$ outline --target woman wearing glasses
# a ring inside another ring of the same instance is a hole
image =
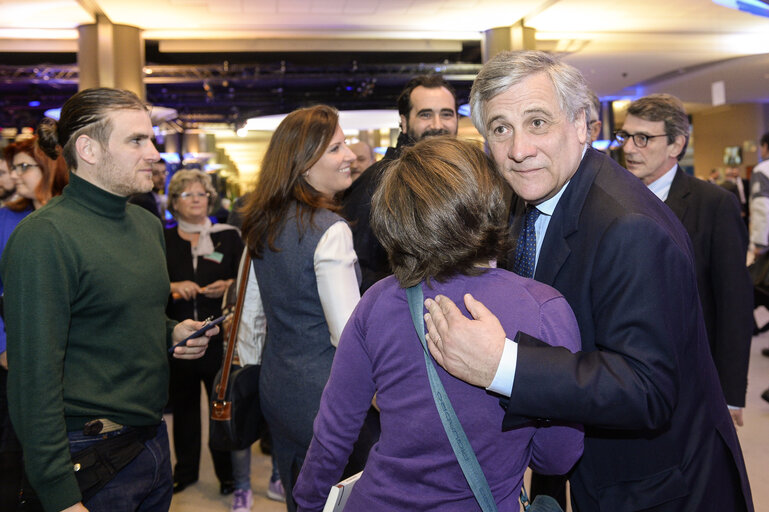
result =
[[[237,229],[227,224],[214,224],[208,218],[216,193],[207,174],[197,170],[182,170],[175,173],[169,184],[169,208],[179,225],[165,230],[167,263],[172,295],[167,310],[168,317],[175,319],[194,318],[198,320],[220,316],[222,297],[227,287],[236,277],[243,246]],[[173,412],[173,430],[176,465],[174,469],[174,492],[178,492],[198,480],[201,440],[200,381],[204,382],[209,393],[223,356],[223,337],[221,333],[211,338],[206,354],[198,360],[181,360],[172,358],[170,364],[170,400]],[[216,475],[219,480],[221,494],[230,494],[233,490],[233,479],[230,452],[211,450]]]
[[[47,138],[44,133],[47,126],[44,122],[38,129],[39,135],[7,146],[0,164],[8,169],[16,187],[16,194],[0,208],[0,256],[12,231],[21,220],[54,196],[59,195],[68,181],[67,167],[56,144],[46,144]],[[23,473],[20,447],[13,432],[8,415],[6,396],[7,363],[5,326],[0,319],[0,464],[3,468],[3,484],[0,488],[0,510],[10,510],[15,507]],[[0,282],[0,295],[4,288]]]

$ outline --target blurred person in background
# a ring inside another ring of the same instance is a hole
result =
[[[219,317],[222,313],[222,295],[237,275],[239,259],[244,248],[237,229],[227,224],[213,224],[208,217],[216,195],[209,176],[200,170],[180,170],[175,173],[169,184],[169,207],[179,225],[165,230],[166,256],[172,296],[167,309],[168,318],[177,319],[192,318],[196,320]],[[179,492],[198,480],[201,448],[201,408],[200,386],[201,380],[210,394],[214,378],[220,367],[223,355],[223,334],[211,337],[207,352],[202,358],[190,361],[170,360],[170,399],[172,403],[174,448],[177,461],[174,470],[174,492]],[[231,494],[234,490],[230,452],[211,449],[215,472],[220,484],[220,494]]]
[[[356,156],[356,160],[350,165],[352,182],[354,181],[369,167],[376,161],[374,150],[370,145],[362,141],[348,145],[348,147]]]
[[[12,195],[17,188],[20,194],[14,196],[0,208],[0,256],[12,232],[21,219],[47,202],[51,197],[59,195],[68,181],[68,174],[66,164],[60,154],[53,148],[50,156],[42,149],[36,136],[8,145],[4,150],[4,158],[0,159],[0,188]],[[21,447],[11,425],[7,405],[7,372],[6,335],[4,322],[0,318],[0,475],[0,510],[12,510],[16,506],[23,473]],[[2,292],[2,282],[0,282],[0,295]]]
[[[274,454],[286,493],[287,509],[291,512],[297,509],[292,494],[294,482],[301,468],[312,437],[312,428],[342,330],[359,300],[360,273],[348,223],[337,213],[339,206],[334,198],[351,185],[350,167],[356,156],[346,145],[336,109],[319,105],[294,111],[283,120],[271,138],[255,189],[248,197],[243,213],[243,238],[253,258],[253,268],[267,322],[267,334],[260,376],[260,395],[261,407],[272,434]]]
[[[132,195],[129,199],[130,202],[146,209],[158,217],[164,224],[165,220],[165,214],[167,207],[167,197],[165,194],[165,184],[167,173],[166,162],[162,159],[157,162],[154,162],[152,166],[152,176],[153,188],[151,191]]]
[[[15,182],[11,173],[10,166],[5,158],[0,158],[0,205],[4,205],[6,201],[12,198],[15,192]]]
[[[600,139],[602,127],[602,122],[600,118],[601,108],[600,98],[592,91],[590,91],[591,100],[588,111],[588,141],[592,143],[593,142]]]
[[[750,180],[742,178],[740,167],[736,165],[728,165],[724,172],[725,177],[721,186],[734,194],[739,201],[741,216],[746,226],[749,226],[749,220],[750,184]]]

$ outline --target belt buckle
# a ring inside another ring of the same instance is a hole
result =
[[[83,434],[89,436],[95,436],[100,434],[104,434],[122,429],[123,425],[118,424],[107,419],[101,418],[103,419],[97,419],[86,422],[83,428]]]

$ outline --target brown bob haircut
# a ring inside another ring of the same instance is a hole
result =
[[[53,158],[44,150],[38,135],[9,144],[4,151],[4,155],[10,170],[15,154],[25,153],[32,157],[39,167],[42,177],[34,192],[36,199],[44,206],[52,197],[60,195],[69,180],[69,173],[65,162],[61,154]],[[20,196],[5,205],[10,210],[20,212],[33,207],[33,200]]]
[[[505,253],[509,237],[505,216],[504,185],[492,162],[478,144],[449,137],[431,137],[405,149],[400,157],[389,165],[372,200],[371,224],[375,235],[388,253],[391,266],[402,287],[409,287],[432,278],[441,281],[458,274],[477,275],[485,271],[477,264],[485,264]]]
[[[242,236],[253,258],[262,258],[265,242],[270,250],[277,252],[279,248],[275,247],[275,242],[283,227],[290,207],[296,208],[300,234],[306,227],[306,223],[311,223],[315,212],[321,207],[337,212],[340,207],[311,186],[305,178],[305,173],[321,158],[328,147],[338,125],[338,110],[324,104],[293,111],[279,124],[268,145],[254,191],[249,195],[241,210],[243,217]]]

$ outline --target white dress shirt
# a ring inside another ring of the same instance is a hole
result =
[[[673,167],[659,178],[646,187],[651,191],[662,201],[666,201],[679,164],[675,163]]]
[[[517,363],[517,351],[518,347],[516,343],[508,338],[506,338],[502,356],[499,363],[495,376],[490,386],[485,389],[495,393],[509,397],[511,395]],[[536,242],[535,263],[535,274],[536,272],[536,266],[539,261],[539,255],[545,235],[554,211],[560,199],[570,182],[569,181],[551,198],[535,206],[541,212],[535,223]],[[582,154],[583,159],[588,146],[584,147]]]
[[[510,396],[517,363],[517,343],[507,338],[506,338],[502,356],[495,376],[491,384],[487,390],[506,396]],[[536,206],[540,213],[535,222],[536,243],[535,260],[535,273],[543,241],[553,213],[561,197],[568,186],[569,182],[567,182],[556,195]]]

